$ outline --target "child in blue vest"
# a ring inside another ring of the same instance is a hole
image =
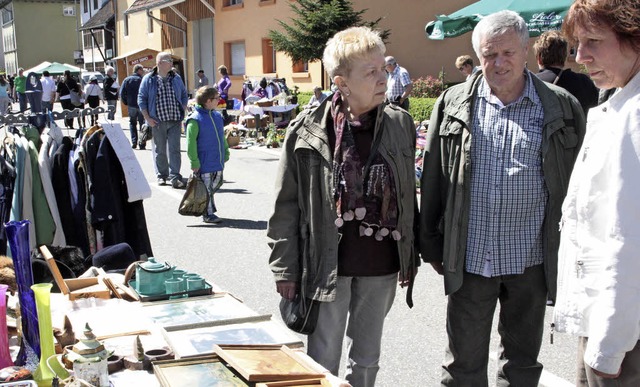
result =
[[[215,214],[217,210],[214,200],[214,193],[219,189],[223,182],[223,174],[224,164],[229,158],[229,149],[224,134],[224,127],[222,115],[214,110],[218,104],[219,96],[218,90],[211,86],[203,86],[196,91],[196,105],[194,111],[186,117],[186,129],[187,153],[193,173],[200,175],[206,185],[209,195],[209,202],[206,213],[202,216],[205,223],[218,223],[222,220]]]

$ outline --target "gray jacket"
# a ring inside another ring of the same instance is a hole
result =
[[[473,105],[482,74],[478,72],[463,84],[455,86],[445,91],[437,100],[432,114],[427,135],[421,185],[422,189],[420,215],[420,238],[421,256],[427,262],[442,262],[444,267],[445,294],[452,294],[462,286],[465,262],[470,200],[470,179],[471,165],[470,152]],[[585,118],[577,100],[563,89],[543,82],[532,75],[534,85],[543,106],[544,113],[542,151],[543,174],[549,195],[543,227],[544,265],[549,298],[555,301],[557,268],[557,256],[559,244],[559,221],[561,217],[561,206],[565,196],[572,168],[585,134]]]
[[[333,192],[332,166],[333,150],[330,145],[326,125],[327,120],[332,120],[330,110],[332,97],[328,97],[318,108],[305,110],[289,126],[276,180],[276,198],[274,212],[269,221],[267,234],[272,251],[269,262],[276,281],[285,280],[301,282],[304,277],[305,296],[321,301],[333,301],[336,296],[339,232],[334,223],[337,216]],[[378,151],[393,169],[398,201],[398,228],[403,238],[397,243],[400,260],[400,275],[404,278],[411,278],[419,261],[417,253],[414,249],[414,212],[416,207],[414,162],[415,142],[415,132],[413,120],[407,112],[394,106],[382,105],[378,109],[384,109],[376,122],[374,136],[382,129],[382,136]],[[407,297],[407,303],[411,301],[411,285]]]

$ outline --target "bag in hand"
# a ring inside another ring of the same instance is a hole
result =
[[[83,103],[81,99],[81,97],[79,93],[75,91],[70,91],[70,97],[71,103],[75,106],[81,106]]]
[[[288,328],[299,333],[308,335],[313,333],[317,324],[319,305],[319,301],[304,297],[299,294],[297,294],[293,300],[281,299],[279,307],[282,319]]]
[[[208,206],[209,196],[206,186],[202,179],[197,174],[192,174],[188,180],[185,193],[180,203],[178,211],[180,215],[191,216],[202,216],[205,212]]]
[[[140,127],[140,131],[139,142],[142,144],[146,144],[146,142],[152,139],[152,127],[145,123]]]

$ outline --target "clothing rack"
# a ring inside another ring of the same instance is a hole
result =
[[[57,120],[102,114],[106,113],[115,112],[116,106],[109,106],[106,109],[100,106],[96,108],[85,108],[83,109],[77,108],[73,110],[51,111],[52,119]],[[16,114],[12,114],[0,115],[0,124],[29,124],[29,116],[40,114],[46,114],[44,113],[20,113]]]

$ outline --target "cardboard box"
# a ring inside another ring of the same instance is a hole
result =
[[[256,128],[255,121],[255,117],[251,116],[247,116],[245,119],[244,123],[245,127],[250,128]],[[262,128],[266,128],[266,127],[270,122],[270,116],[266,116],[261,118],[260,127]]]

